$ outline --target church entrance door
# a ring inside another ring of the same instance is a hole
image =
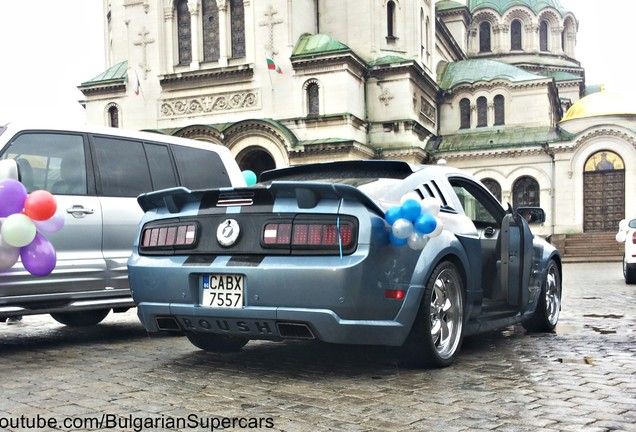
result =
[[[616,153],[609,151],[601,151],[591,156],[586,163],[584,175],[584,232],[594,231],[607,232],[617,231],[619,222],[624,218],[625,206],[625,173],[623,161]]]

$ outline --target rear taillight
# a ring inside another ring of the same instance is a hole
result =
[[[265,224],[262,237],[262,247],[291,248],[292,252],[305,253],[312,251],[320,252],[349,253],[355,250],[355,243],[356,225],[353,220],[347,219],[330,218],[323,220],[310,220],[306,219],[282,222],[273,222]]]
[[[632,236],[632,243],[635,244],[636,244],[636,232],[635,230]]]
[[[145,227],[142,231],[140,242],[140,248],[143,250],[150,250],[155,249],[162,250],[176,248],[187,248],[192,246],[196,243],[197,237],[197,224],[176,224],[174,225],[168,225]]]

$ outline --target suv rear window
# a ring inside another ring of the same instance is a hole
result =
[[[230,180],[224,165],[219,155],[215,152],[183,146],[172,146],[173,152],[180,176],[182,185],[192,190],[214,188],[226,187],[231,184]]]

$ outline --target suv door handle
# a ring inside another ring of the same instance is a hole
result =
[[[95,210],[87,208],[86,208],[81,205],[74,205],[70,208],[66,208],[66,212],[72,215],[77,218],[82,218],[86,216],[88,214],[93,214]]]

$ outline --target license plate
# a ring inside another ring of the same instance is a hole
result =
[[[203,276],[202,284],[203,284],[201,305],[206,307],[223,308],[241,308],[243,304],[244,281],[245,279],[243,275],[229,274],[214,274]]]

